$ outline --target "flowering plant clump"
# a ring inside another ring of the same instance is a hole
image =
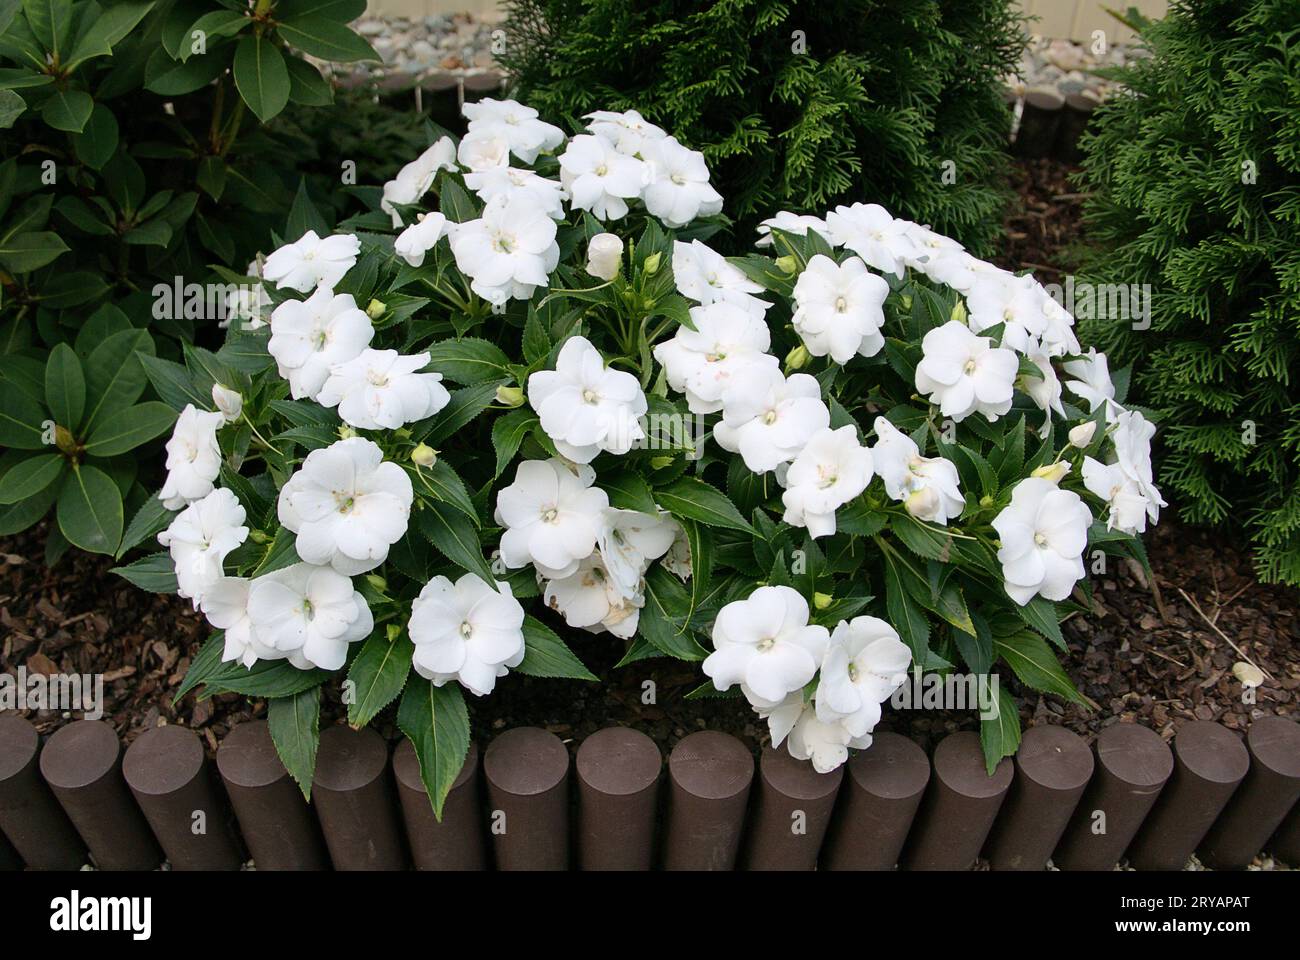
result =
[[[514,101],[468,105],[469,133],[458,143],[443,138],[372,197],[377,209],[330,234],[323,224],[272,252],[263,268],[271,304],[229,333],[223,348],[149,366],[159,394],[180,413],[163,491],[131,524],[131,544],[156,536],[167,549],[121,569],[134,583],[187,596],[217,630],[181,687],[269,696],[271,730],[288,768],[309,788],[321,684],[341,679],[351,724],[363,725],[400,696],[396,721],[414,743],[436,809],[458,771],[470,737],[465,697],[488,696],[508,673],[596,680],[566,642],[589,633],[620,649],[622,666],[665,656],[701,662],[705,680],[691,696],[745,696],[791,753],[826,771],[863,746],[908,670],[988,674],[1002,663],[1027,687],[1081,700],[1054,657],[1064,612],[1088,607],[1087,550],[1143,557],[1137,534],[1163,503],[1151,483],[1150,424],[1123,404],[1123,380],[1074,340],[1071,318],[1035,283],[972,258],[954,242],[869,204],[837,208],[824,219],[781,213],[763,226],[756,255],[724,259],[706,241],[725,222],[702,157],[634,113],[600,113],[573,139]],[[1004,686],[982,732],[989,764],[1016,749],[1020,729],[1014,700]]]

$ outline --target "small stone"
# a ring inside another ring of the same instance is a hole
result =
[[[1264,674],[1256,665],[1243,661],[1237,661],[1232,668],[1233,675],[1242,683],[1243,687],[1252,688],[1260,686],[1265,680]]]

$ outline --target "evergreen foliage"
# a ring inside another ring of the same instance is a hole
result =
[[[635,109],[705,155],[736,226],[734,246],[748,246],[754,224],[782,209],[821,215],[837,202],[871,201],[959,239],[976,253],[987,254],[1000,225],[1004,152],[1010,118],[999,94],[999,79],[1015,67],[1021,43],[1020,23],[1005,0],[853,0],[828,4],[811,0],[595,0],[509,0],[505,65],[515,75],[518,95],[550,118],[577,127],[576,119],[592,109]]]
[[[1166,19],[1142,27],[1153,57],[1127,67],[1119,77],[1129,90],[1100,109],[1084,145],[1086,160],[1081,182],[1092,195],[1084,210],[1092,251],[1085,271],[1091,281],[1152,284],[1150,330],[1134,330],[1129,322],[1094,320],[1084,324],[1084,338],[1107,351],[1116,367],[1138,357],[1132,398],[1151,407],[1162,421],[1163,455],[1159,476],[1172,504],[1188,522],[1245,526],[1253,539],[1257,570],[1263,579],[1300,584],[1300,255],[1300,5],[1293,0],[1175,0]]]

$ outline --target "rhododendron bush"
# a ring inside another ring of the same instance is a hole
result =
[[[435,809],[439,808],[468,748],[467,700],[490,696],[509,673],[596,680],[570,647],[604,642],[619,649],[623,669],[660,656],[701,662],[700,696],[744,696],[769,725],[773,741],[828,771],[868,744],[884,704],[912,670],[1012,674],[1026,687],[1080,700],[1056,659],[1062,616],[1088,606],[1092,550],[1144,558],[1136,537],[1163,504],[1151,482],[1150,423],[1124,403],[1103,357],[1078,345],[1069,316],[1036,284],[967,255],[955,242],[867,203],[837,207],[822,218],[781,212],[764,224],[753,256],[724,259],[707,242],[724,223],[703,157],[633,113],[596,113],[572,139],[515,102],[468,104],[469,134],[438,141],[373,196],[377,209],[330,232],[323,224],[273,251],[259,266],[268,301],[232,327],[222,349],[151,366],[160,395],[179,411],[163,490],[132,524],[131,543],[155,537],[166,550],[121,569],[135,583],[187,597],[216,629],[182,687],[270,697],[270,727],[289,770],[309,789],[322,683],[340,684],[351,724],[363,725],[396,700],[398,724],[414,743]],[[982,729],[989,764],[1017,748],[1017,707],[1005,684]]]

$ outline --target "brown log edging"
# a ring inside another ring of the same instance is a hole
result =
[[[544,729],[518,728],[498,735],[481,755],[473,743],[447,798],[441,822],[433,817],[413,747],[403,739],[394,752],[376,731],[333,727],[322,733],[311,804],[281,765],[264,720],[240,724],[220,743],[214,771],[193,730],[165,726],[143,733],[123,755],[114,731],[101,721],[79,721],[60,729],[42,746],[34,726],[17,716],[0,716],[0,868],[78,869],[89,860],[102,869],[154,869],[165,854],[174,869],[235,869],[248,851],[258,869],[486,869],[494,859],[497,869],[734,869],[969,869],[981,855],[994,870],[1042,870],[1049,859],[1062,870],[1108,870],[1123,858],[1140,870],[1180,868],[1193,850],[1213,869],[1243,868],[1264,848],[1289,865],[1300,859],[1300,726],[1288,717],[1260,718],[1243,738],[1214,722],[1185,723],[1170,747],[1146,727],[1118,722],[1105,729],[1091,748],[1069,730],[1045,725],[1026,730],[1018,755],[988,776],[976,734],[954,733],[939,744],[932,760],[909,738],[886,732],[834,773],[821,776],[782,749],[765,748],[757,766],[748,748],[728,734],[701,730],[679,741],[665,765],[658,747],[640,731],[612,726],[581,743],[571,779],[569,747]]]

